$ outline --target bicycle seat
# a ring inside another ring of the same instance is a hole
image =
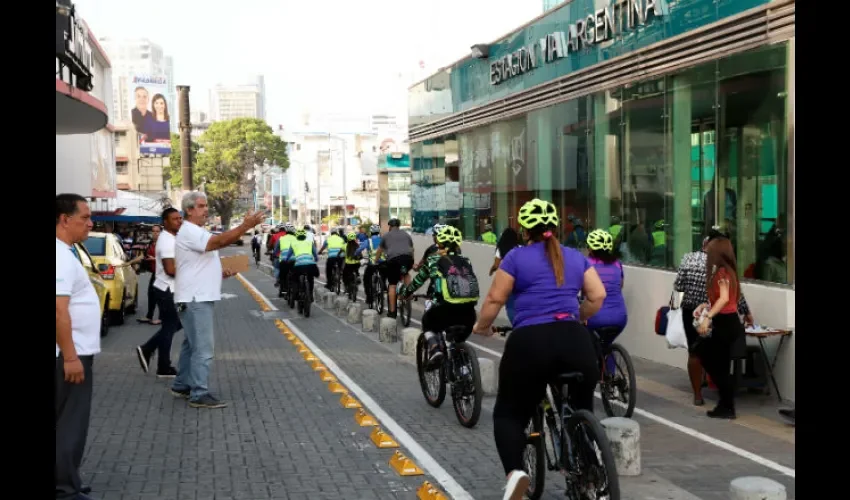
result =
[[[583,382],[584,374],[580,372],[567,372],[569,373],[560,374],[557,379],[559,384],[568,384],[572,382],[579,382],[577,383]]]

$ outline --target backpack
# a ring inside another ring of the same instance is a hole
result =
[[[437,269],[440,276],[440,292],[444,301],[453,304],[476,303],[479,298],[479,285],[470,260],[458,255],[451,254],[442,257],[438,260]]]

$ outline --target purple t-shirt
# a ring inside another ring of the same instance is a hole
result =
[[[600,310],[588,320],[588,328],[592,329],[604,327],[625,327],[627,322],[627,311],[625,301],[622,293],[623,271],[622,266],[618,260],[606,265],[602,260],[591,257],[587,257],[589,264],[595,268],[606,290],[606,297]]]
[[[553,270],[546,256],[544,243],[540,242],[527,246],[513,249],[500,264],[500,269],[511,275],[515,280],[513,290],[515,314],[512,324],[514,328],[548,323],[556,320],[557,315],[567,313],[577,320],[579,315],[578,294],[583,285],[584,273],[590,266],[584,255],[577,250],[561,246],[564,268],[564,285],[558,288]]]

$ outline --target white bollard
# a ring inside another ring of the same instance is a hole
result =
[[[617,471],[620,476],[638,476],[641,472],[640,433],[640,425],[632,419],[620,417],[602,419],[601,423],[605,429],[615,460]]]
[[[378,321],[379,317],[377,311],[372,309],[367,309],[362,312],[362,330],[365,332],[372,332],[376,331]]]
[[[479,370],[484,394],[489,396],[497,394],[498,386],[498,366],[496,362],[487,358],[479,358]]]
[[[337,296],[336,297],[335,293],[329,292],[324,295],[324,300],[323,305],[324,309],[333,310]]]
[[[315,287],[314,288],[314,303],[322,304],[324,300],[324,296],[327,290],[322,287],[317,286]]]
[[[411,327],[402,329],[400,346],[402,355],[414,357],[416,353],[416,348],[417,342],[421,333],[420,329]]]
[[[787,496],[786,489],[783,485],[771,479],[762,477],[752,476],[735,478],[730,484],[730,500],[786,500]]]
[[[397,319],[385,317],[380,320],[379,329],[379,342],[395,342],[397,339]]]
[[[335,305],[335,312],[338,317],[343,317],[347,315],[347,311],[349,303],[348,297],[342,296],[336,298]]]
[[[347,321],[351,324],[360,324],[362,312],[364,307],[362,303],[354,303],[348,305],[347,314]]]

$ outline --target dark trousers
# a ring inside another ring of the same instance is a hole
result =
[[[559,321],[550,323],[520,327],[508,337],[500,363],[498,392],[493,413],[495,441],[505,473],[523,469],[523,454],[527,444],[525,429],[536,408],[546,393],[547,384],[553,384],[559,375],[569,372],[581,372],[584,376],[582,383],[571,383],[569,389],[569,399],[573,408],[593,411],[594,390],[600,377],[597,344],[593,335],[581,324],[575,321]]]
[[[711,336],[700,340],[696,347],[696,353],[705,369],[718,389],[719,401],[718,406],[724,408],[735,409],[734,401],[735,381],[731,373],[731,364],[733,349],[745,335],[744,328],[737,313],[717,314],[713,319]]]
[[[146,353],[150,353],[157,352],[157,359],[158,373],[172,366],[170,358],[173,338],[174,334],[182,329],[182,326],[174,299],[173,294],[170,289],[166,291],[162,291],[154,288],[160,313],[161,324],[161,328],[142,346],[142,350]]]
[[[147,289],[147,296],[148,310],[146,316],[147,319],[151,320],[155,319],[153,317],[155,310],[157,306],[157,298],[156,289],[153,285],[155,280],[155,274],[151,272],[149,283]],[[160,309],[160,319],[162,319],[162,312]]]
[[[55,438],[56,450],[55,473],[55,498],[71,498],[78,494],[82,484],[79,471],[84,452],[89,425],[92,396],[92,376],[93,356],[78,356],[84,368],[84,381],[80,384],[72,384],[64,381],[64,360],[60,352],[55,364]]]

